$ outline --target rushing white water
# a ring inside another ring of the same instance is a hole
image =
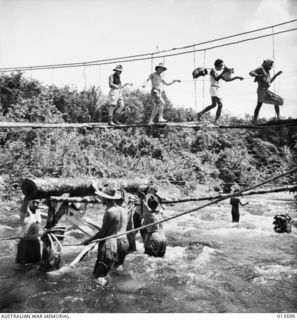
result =
[[[168,240],[168,247],[164,258],[155,258],[144,255],[142,242],[138,236],[137,252],[128,255],[124,265],[111,273],[106,285],[102,286],[93,281],[92,272],[96,257],[96,250],[74,268],[67,265],[80,251],[82,247],[65,247],[63,254],[66,265],[59,270],[45,274],[39,272],[37,267],[20,267],[14,264],[17,241],[1,241],[0,262],[1,267],[0,286],[1,291],[6,293],[0,297],[0,312],[209,312],[297,312],[297,306],[297,228],[290,234],[278,234],[274,232],[272,223],[274,214],[287,213],[293,218],[297,218],[296,205],[292,200],[292,195],[283,193],[248,197],[249,205],[240,208],[241,215],[239,223],[231,223],[231,209],[228,201],[181,217],[165,223],[165,230]],[[17,232],[18,228],[16,224],[10,224],[1,215],[0,236],[5,237]],[[187,204],[183,203],[167,208],[166,215],[171,216],[199,205],[195,203]],[[94,210],[87,214],[93,219],[101,223],[102,213],[99,217]],[[73,235],[69,241],[75,243],[82,241]]]

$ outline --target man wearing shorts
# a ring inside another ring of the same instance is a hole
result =
[[[129,83],[126,83],[122,86],[120,76],[123,70],[122,65],[118,65],[113,71],[115,71],[109,78],[109,85],[110,89],[108,99],[109,97],[109,105],[108,124],[111,125],[118,125],[120,124],[117,118],[124,108],[124,102],[122,94],[122,90],[125,86],[129,85],[133,85]]]
[[[176,82],[182,82],[179,80],[173,80],[172,82],[168,83],[163,80],[161,76],[161,75],[167,68],[161,63],[155,67],[155,72],[150,75],[147,80],[148,81],[146,82],[151,81],[152,85],[151,95],[153,104],[153,108],[151,116],[148,124],[154,124],[154,119],[159,112],[158,121],[159,123],[168,121],[163,118],[163,114],[165,103],[164,99],[165,93],[162,89],[163,84],[168,86],[171,85]]]
[[[103,238],[118,234],[125,233],[127,229],[128,220],[128,216],[127,212],[124,208],[117,205],[116,201],[120,200],[122,196],[119,192],[111,188],[106,188],[102,191],[99,191],[95,185],[93,185],[96,194],[100,197],[102,204],[106,206],[106,210],[103,217],[103,223],[100,231],[88,240],[84,241],[85,246],[94,240]],[[121,236],[99,242],[97,257],[97,260],[95,264],[93,274],[95,278],[99,278],[99,282],[103,284],[106,282],[105,276],[114,268],[124,263],[125,258],[128,253],[129,246],[126,234]]]
[[[243,80],[243,77],[235,76],[237,77],[231,77],[231,73],[233,72],[233,69],[229,69],[225,67],[224,68],[224,63],[222,59],[217,59],[214,64],[215,68],[211,69],[210,74],[210,92],[212,104],[208,106],[200,112],[197,114],[197,118],[199,122],[200,121],[203,114],[211,110],[217,106],[217,110],[215,120],[215,125],[220,117],[223,105],[222,102],[222,98],[220,92],[220,85],[219,80],[223,80],[227,82],[232,81],[236,79]]]

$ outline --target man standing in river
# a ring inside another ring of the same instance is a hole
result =
[[[128,215],[125,209],[117,205],[116,201],[121,199],[122,195],[117,191],[111,188],[106,188],[102,191],[98,190],[96,185],[93,185],[95,192],[100,198],[104,206],[106,206],[106,210],[103,217],[103,223],[100,231],[88,240],[84,241],[85,246],[94,240],[116,235],[126,232],[128,221]],[[126,256],[128,252],[129,246],[126,234],[121,236],[116,237],[99,242],[97,257],[97,260],[95,264],[93,274],[100,284],[105,284],[107,279],[103,278],[114,268],[123,264]]]
[[[242,203],[240,199],[236,197],[232,197],[230,200],[230,204],[232,207],[231,211],[232,219],[232,223],[237,222],[239,222],[240,216],[239,207],[239,203],[242,206],[244,206],[248,204],[248,202],[244,203]]]

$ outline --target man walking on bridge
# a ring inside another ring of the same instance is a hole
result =
[[[111,125],[118,125],[122,124],[117,120],[117,118],[125,107],[123,98],[122,91],[127,85],[133,85],[130,83],[126,83],[122,85],[120,77],[121,74],[123,69],[122,65],[117,65],[114,70],[113,68],[114,73],[109,77],[109,84],[110,90],[108,98],[109,98],[109,105],[108,124]]]
[[[197,120],[200,121],[203,114],[213,109],[217,106],[217,108],[215,120],[215,124],[217,124],[218,120],[220,117],[223,106],[222,99],[220,92],[220,85],[219,80],[223,80],[227,82],[229,82],[237,79],[239,80],[243,80],[243,77],[238,76],[234,77],[230,75],[235,71],[232,69],[230,69],[224,66],[224,64],[223,60],[219,59],[217,59],[214,63],[215,68],[212,68],[210,72],[210,92],[212,104],[208,106],[200,112],[197,115]]]
[[[262,66],[254,70],[249,73],[250,76],[255,77],[255,82],[258,82],[257,94],[258,100],[257,105],[254,111],[254,116],[253,121],[257,121],[260,109],[263,103],[269,104],[273,104],[275,108],[277,119],[279,119],[280,113],[279,105],[280,107],[284,102],[283,98],[272,92],[268,89],[270,85],[275,79],[278,75],[282,74],[282,71],[277,72],[271,79],[270,72],[273,66],[274,61],[267,59],[263,61]]]
[[[146,81],[147,82],[151,80],[152,86],[151,95],[153,104],[153,108],[151,116],[148,125],[154,124],[154,118],[156,117],[157,113],[159,113],[158,122],[163,123],[168,121],[163,118],[163,113],[165,104],[165,100],[164,99],[165,93],[162,88],[162,85],[166,85],[169,86],[176,82],[182,82],[179,80],[173,80],[172,82],[168,83],[163,80],[161,76],[162,73],[168,69],[162,64],[164,63],[161,63],[155,67],[155,72],[151,74],[150,75]]]

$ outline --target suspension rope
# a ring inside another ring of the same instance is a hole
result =
[[[197,86],[196,79],[193,79],[194,85],[194,100],[195,106],[194,110],[196,111],[197,110],[198,112],[197,103]],[[194,71],[196,68],[196,59],[195,44],[193,47],[193,59]]]
[[[152,52],[151,57],[151,73],[153,73],[153,63],[154,55]]]
[[[84,89],[85,91],[87,86],[86,77],[86,66],[85,64],[83,68],[83,73],[84,85]]]
[[[273,77],[275,74],[275,41],[274,32],[274,28],[273,26],[271,30],[272,32],[272,55],[274,63],[273,64]],[[275,80],[274,82],[274,92],[276,87],[275,84]]]
[[[91,66],[96,65],[101,65],[128,62],[139,61],[151,59],[151,55],[155,54],[159,55],[163,53],[175,51],[180,50],[184,50],[190,48],[194,46],[198,46],[231,38],[255,32],[290,23],[297,21],[297,19],[279,24],[272,26],[257,29],[242,33],[203,42],[192,45],[155,52],[143,54],[127,56],[115,58],[111,58],[91,61],[74,63],[60,64],[45,65],[41,65],[26,67],[14,67],[0,68],[0,71],[6,72],[19,71],[23,71],[27,70],[31,68],[35,70],[40,69],[60,68],[64,68],[79,67],[85,65]],[[264,35],[245,39],[211,47],[202,49],[196,50],[196,52],[206,50],[222,47],[239,43],[249,41],[266,37],[272,36],[271,33]],[[188,51],[178,53],[166,54],[158,57],[161,58],[179,55],[186,54],[193,52],[192,50]],[[297,28],[293,28],[280,31],[274,33],[274,35],[293,31],[297,30]]]
[[[101,65],[99,65],[99,87],[101,91]]]
[[[203,77],[202,86],[202,109],[204,109],[205,103],[205,77]],[[206,54],[206,50],[204,50],[203,61],[203,68],[205,68]]]

